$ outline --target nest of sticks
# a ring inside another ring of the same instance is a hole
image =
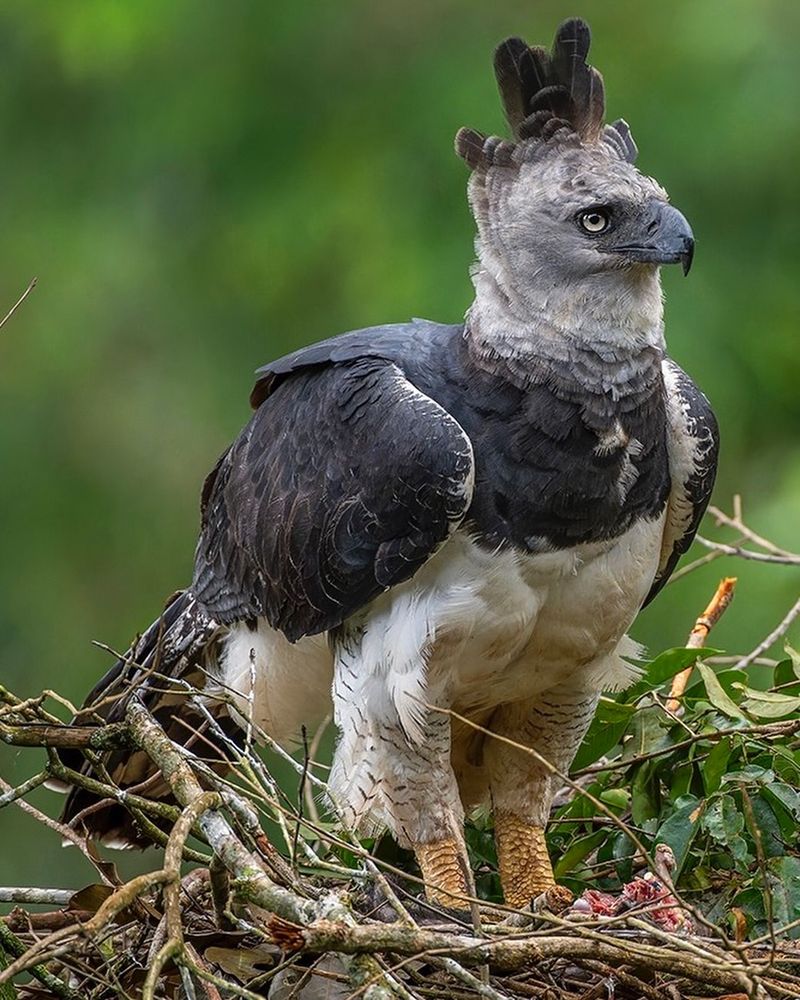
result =
[[[794,972],[799,956],[793,938],[774,930],[751,941],[714,925],[672,885],[668,848],[641,849],[637,876],[617,893],[585,892],[576,902],[565,888],[554,887],[523,911],[474,900],[470,912],[441,910],[425,902],[419,877],[346,832],[331,813],[321,818],[318,803],[326,791],[323,766],[315,764],[316,738],[299,758],[272,744],[265,733],[241,746],[227,739],[233,770],[222,778],[200,757],[171,741],[141,701],[131,698],[124,721],[108,726],[67,726],[58,707],[73,708],[52,691],[25,700],[0,687],[0,741],[45,756],[44,768],[16,787],[0,780],[0,807],[19,807],[83,853],[97,872],[96,881],[80,890],[0,888],[0,900],[12,908],[0,920],[0,1000],[54,997],[99,1000],[121,997],[217,1000],[222,997],[386,1000],[435,997],[561,1000],[800,997],[800,978]],[[48,780],[86,788],[133,811],[158,845],[158,865],[126,881],[92,843],[31,805],[27,796]],[[80,748],[90,762],[110,747],[142,750],[169,784],[176,806],[125,793],[106,779],[65,768],[56,751],[62,747]],[[732,583],[727,581],[698,620],[688,644],[698,649],[730,598]],[[268,760],[280,760],[297,772],[298,795],[285,793],[271,772]],[[587,793],[580,781],[562,775],[561,803]],[[677,709],[685,681],[680,674],[672,686]],[[627,829],[625,818],[609,810],[610,822]]]

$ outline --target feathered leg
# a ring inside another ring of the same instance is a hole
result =
[[[464,896],[474,894],[463,832],[463,810],[450,758],[450,720],[446,715],[420,707],[419,698],[412,718],[404,712],[398,698],[388,696],[385,678],[367,666],[358,634],[343,636],[336,649],[334,676],[334,715],[340,734],[330,779],[331,794],[347,825],[353,830],[366,831],[387,827],[401,845],[413,849],[420,865],[429,901],[446,906],[464,905]]]
[[[500,875],[506,903],[518,907],[527,906],[531,900],[554,884],[553,871],[546,847],[544,833],[553,797],[560,783],[535,756],[498,740],[487,739],[486,746]],[[598,693],[578,689],[572,684],[565,684],[539,696],[534,700],[503,706],[493,715],[489,727],[492,731],[537,752],[562,773],[567,771],[594,714],[598,698]]]

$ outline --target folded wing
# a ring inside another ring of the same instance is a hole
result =
[[[379,357],[362,357],[335,364],[316,357],[306,366],[301,355],[291,371],[280,371],[257,396],[259,404],[253,418],[210,475],[203,494],[202,523],[192,592],[206,611],[222,624],[263,616],[291,640],[334,628],[388,587],[408,579],[424,564],[460,522],[470,505],[474,474],[471,443],[457,421],[434,401],[416,388],[394,363]]]

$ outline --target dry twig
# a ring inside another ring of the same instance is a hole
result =
[[[686,643],[687,648],[700,649],[705,645],[708,635],[732,601],[737,580],[735,577],[727,577],[722,579],[712,599],[702,614],[698,617]],[[668,712],[678,713],[681,708],[680,700],[684,692],[693,667],[689,666],[677,674],[673,679],[669,699],[665,705]]]

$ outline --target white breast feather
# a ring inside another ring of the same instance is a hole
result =
[[[337,718],[344,735],[339,754],[357,762],[351,767],[340,759],[341,773],[370,774],[369,758],[377,733],[392,734],[417,745],[422,739],[421,721],[426,701],[470,714],[537,695],[574,677],[576,685],[591,690],[623,687],[635,677],[637,670],[623,659],[639,652],[625,635],[654,579],[664,527],[664,515],[652,521],[641,520],[619,539],[559,551],[531,554],[486,550],[460,529],[412,579],[378,597],[364,613],[357,645],[351,650],[336,698]],[[262,620],[254,632],[245,625],[234,626],[224,644],[219,666],[220,684],[237,693],[246,714],[251,693],[255,721],[283,743],[295,738],[302,724],[310,727],[330,709],[333,659],[326,636],[306,637],[293,645]]]

